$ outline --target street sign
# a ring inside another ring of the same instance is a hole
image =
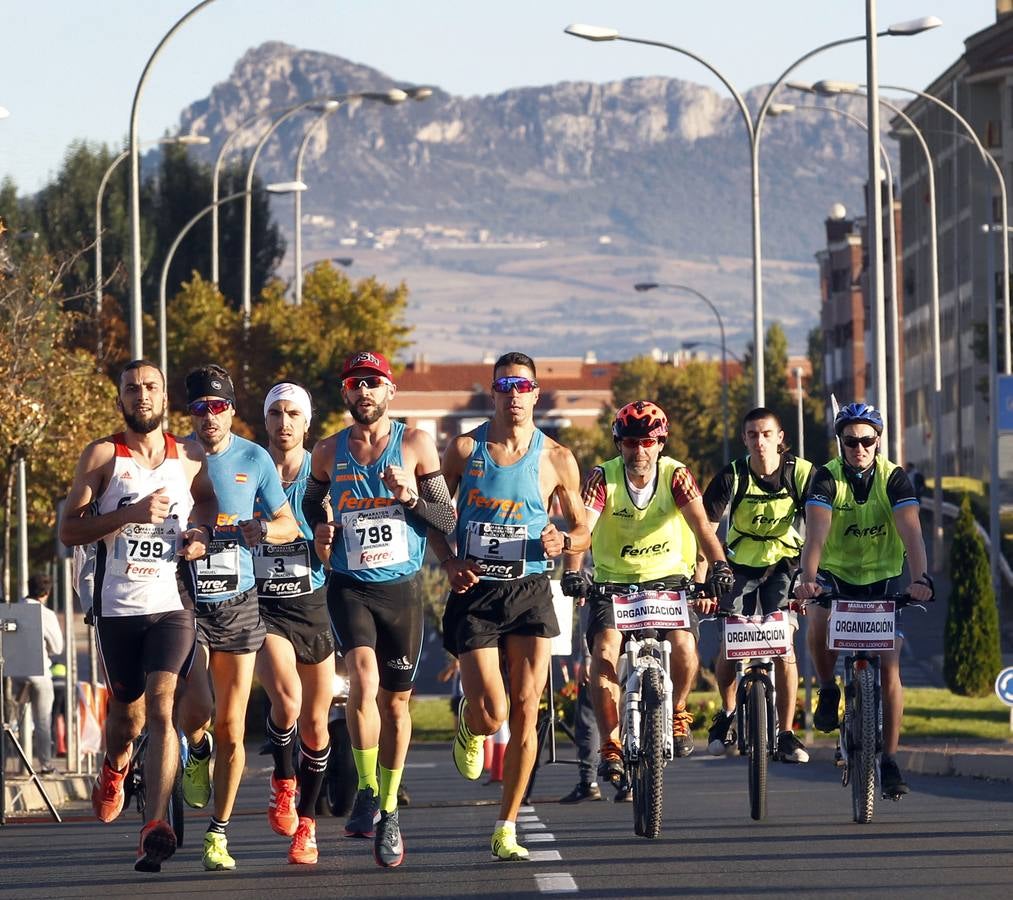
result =
[[[1013,432],[1013,375],[997,375],[997,426],[999,432]]]
[[[1007,667],[1000,672],[995,682],[995,693],[1002,702],[1008,706],[1013,707],[1013,667]]]

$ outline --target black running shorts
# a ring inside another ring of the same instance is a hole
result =
[[[553,605],[548,576],[542,572],[509,581],[483,580],[462,594],[450,593],[443,618],[444,646],[449,652],[458,657],[464,652],[498,646],[502,637],[513,634],[552,638],[560,633]]]
[[[731,611],[738,615],[751,616],[761,614],[765,616],[788,606],[790,599],[788,595],[794,573],[797,567],[797,559],[786,558],[769,567],[753,567],[730,564],[735,580],[731,591],[725,599],[724,604]],[[798,629],[797,613],[789,612],[789,619],[793,628]]]
[[[266,632],[261,616],[255,587],[226,600],[215,602],[196,602],[197,641],[212,651],[240,654],[257,652],[263,643]]]
[[[595,583],[586,601],[589,608],[586,640],[589,648],[593,651],[595,637],[604,630],[616,629],[612,601],[612,594],[626,592],[630,585]],[[660,590],[664,589],[677,590],[685,589],[686,579],[679,577],[660,579],[638,586],[644,590]],[[699,643],[699,616],[691,606],[689,610],[690,632]]]
[[[408,577],[384,582],[364,581],[332,573],[327,584],[327,605],[338,643],[342,653],[358,647],[371,647],[376,653],[381,688],[393,692],[408,691],[412,689],[421,654],[424,624],[421,573],[417,572]]]
[[[267,633],[283,637],[293,645],[297,662],[311,666],[324,662],[336,649],[326,602],[326,586],[322,586],[310,594],[298,597],[283,598],[261,596],[259,600],[260,611]]]
[[[190,671],[195,651],[195,627],[193,610],[185,609],[151,615],[96,617],[96,638],[106,673],[109,691],[119,702],[130,703],[143,696],[147,677],[151,672],[167,672],[185,678]]]

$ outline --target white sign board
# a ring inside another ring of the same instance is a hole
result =
[[[788,613],[779,610],[767,616],[727,616],[724,621],[725,657],[730,660],[747,659],[757,657],[776,657],[788,655],[792,647],[792,630]]]
[[[8,677],[21,678],[41,676],[45,673],[45,659],[43,648],[42,608],[40,604],[32,603],[0,604],[0,624],[3,624],[2,645],[4,664],[4,675]]]
[[[663,631],[689,628],[690,622],[685,593],[676,591],[647,591],[613,596],[613,610],[615,626],[619,631],[631,631],[641,629],[657,629]]]
[[[863,601],[834,599],[828,627],[828,649],[833,650],[855,650],[878,651],[894,649],[896,620],[894,601]]]
[[[573,621],[574,599],[563,594],[561,583],[557,580],[550,580],[553,606],[560,631],[559,635],[551,639],[551,652],[553,656],[569,657],[573,656]]]

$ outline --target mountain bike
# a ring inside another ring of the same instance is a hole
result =
[[[150,819],[147,813],[146,788],[144,777],[145,760],[148,743],[148,733],[146,727],[135,742],[127,776],[124,781],[125,806],[133,800],[144,824]],[[184,830],[184,803],[182,789],[182,773],[186,760],[186,739],[180,735],[180,763],[175,773],[167,809],[167,819],[176,836],[177,847],[183,846]]]

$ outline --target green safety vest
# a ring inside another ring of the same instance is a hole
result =
[[[595,581],[628,584],[664,578],[671,575],[690,576],[695,568],[697,549],[696,537],[677,506],[671,490],[673,473],[684,464],[666,456],[660,456],[658,462],[656,489],[646,508],[638,510],[628,493],[622,457],[616,457],[603,464],[606,492],[605,504],[592,532],[592,549]]]
[[[871,491],[865,503],[857,504],[852,490],[843,473],[843,462],[838,456],[825,465],[836,481],[836,492],[833,502],[831,527],[822,553],[820,567],[850,584],[865,585],[897,576],[902,572],[905,559],[905,548],[896,527],[892,505],[886,492],[887,480],[898,466],[881,456],[877,456]]]
[[[775,493],[765,491],[758,483],[748,464],[748,457],[733,461],[733,486],[726,543],[728,560],[738,565],[753,567],[768,567],[785,558],[797,558],[804,543],[794,524],[800,509],[802,493],[813,467],[810,461],[789,455],[784,461],[784,480],[788,485]]]

